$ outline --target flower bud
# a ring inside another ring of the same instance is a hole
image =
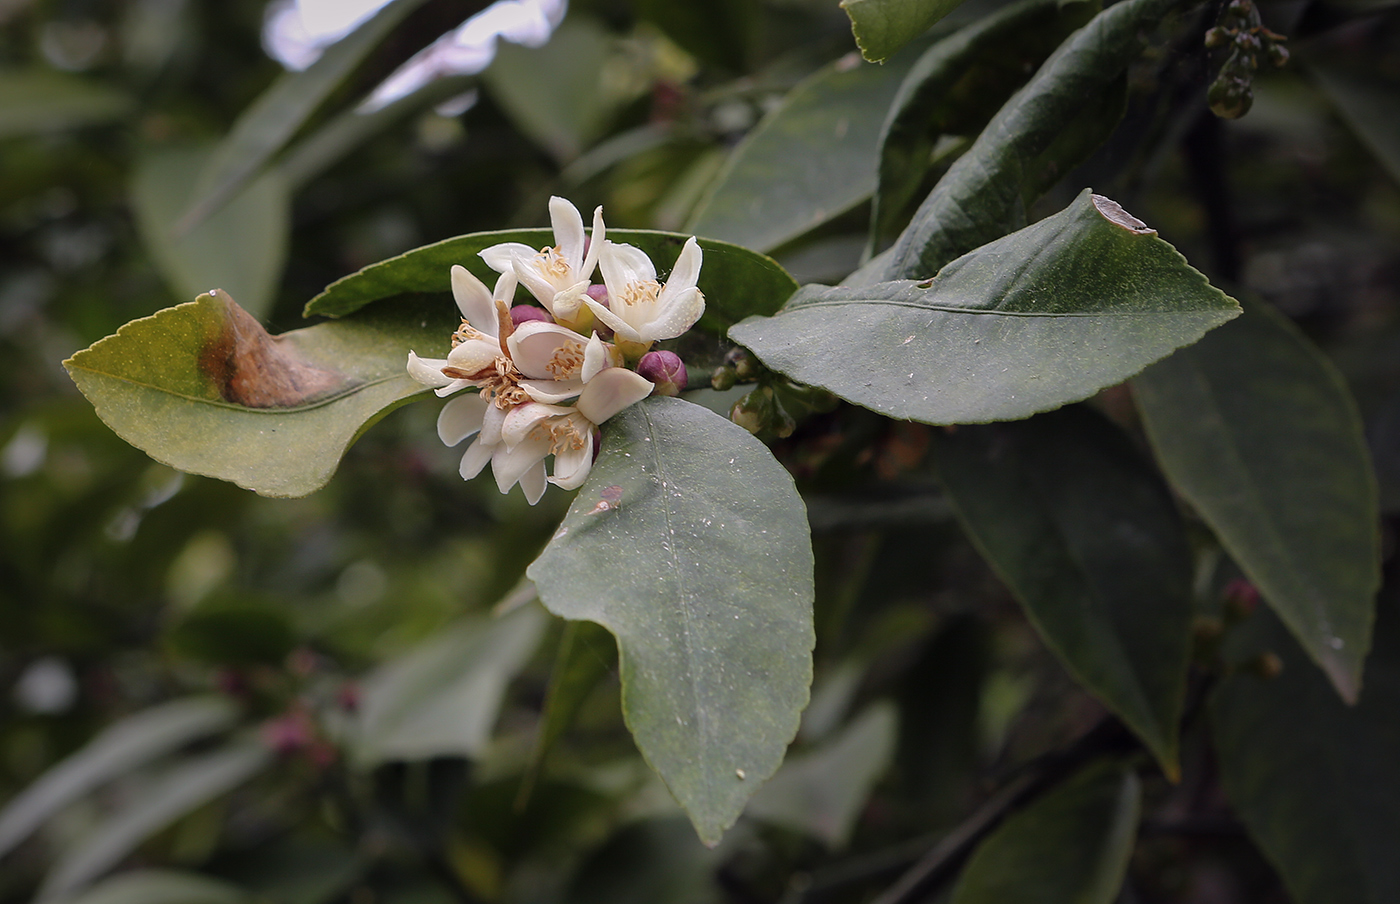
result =
[[[718,391],[726,391],[732,388],[737,382],[737,376],[733,368],[725,366],[720,366],[711,374],[711,387]]]
[[[674,396],[685,390],[688,379],[686,367],[678,355],[669,351],[650,351],[642,356],[636,368],[637,373],[656,385],[653,395]]]
[[[534,321],[553,322],[552,316],[543,308],[527,304],[515,305],[510,310],[512,323],[516,328],[526,322]]]
[[[733,369],[739,381],[751,382],[757,379],[761,368],[745,348],[734,348],[727,353],[723,363]]]
[[[609,295],[605,284],[594,284],[589,286],[585,293],[589,298],[610,309]]]

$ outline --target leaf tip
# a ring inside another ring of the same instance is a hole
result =
[[[1144,235],[1156,235],[1157,231],[1129,213],[1117,202],[1098,194],[1091,194],[1091,200],[1095,207],[1104,218],[1117,225],[1135,234]]]

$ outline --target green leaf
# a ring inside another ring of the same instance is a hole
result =
[[[64,899],[61,904],[241,904],[250,898],[244,891],[232,885],[196,874],[169,870],[148,869],[125,873],[96,884],[75,897]]]
[[[121,118],[132,108],[131,98],[123,92],[96,81],[38,68],[0,71],[0,139],[21,135],[40,134],[107,122]]]
[[[270,307],[284,267],[290,231],[290,198],[280,175],[270,171],[245,188],[226,206],[191,230],[180,234],[175,223],[191,196],[209,151],[203,148],[173,148],[146,154],[136,163],[131,188],[132,205],[141,239],[176,298],[192,298],[215,287],[224,289],[255,315],[264,315]]]
[[[883,61],[920,35],[961,5],[964,0],[841,0],[840,4],[851,20],[853,36],[865,59],[871,62]]]
[[[1376,628],[1376,647],[1366,667],[1364,692],[1356,706],[1345,706],[1272,615],[1263,611],[1242,627],[1228,652],[1241,661],[1267,651],[1280,657],[1284,668],[1271,680],[1245,670],[1236,671],[1220,684],[1211,698],[1209,711],[1219,758],[1222,781],[1229,800],[1259,846],[1278,871],[1296,904],[1389,904],[1400,899],[1400,783],[1400,731],[1396,731],[1400,702],[1400,632],[1393,595]]]
[[[148,709],[114,723],[81,749],[53,767],[7,804],[0,814],[0,856],[12,849],[50,817],[71,803],[105,783],[178,750],[195,740],[231,727],[237,718],[237,710],[228,699],[217,697],[197,697],[178,700]]]
[[[616,645],[609,633],[599,625],[584,621],[567,621],[559,645],[535,741],[518,797],[522,801],[528,799],[542,771],[548,752],[571,724],[586,700],[600,681],[616,667],[617,656]]]
[[[980,845],[965,868],[952,896],[952,904],[1110,904],[1117,901],[1135,839],[1141,803],[1140,784],[1135,774],[1120,763],[1102,763],[1090,767],[1010,818]]]
[[[374,16],[331,46],[307,69],[282,75],[240,117],[203,167],[186,206],[177,212],[181,232],[193,228],[227,202],[284,146],[321,104],[359,64],[422,0],[390,0]]]
[[[1019,0],[933,44],[913,65],[892,102],[879,139],[879,184],[872,212],[872,233],[875,247],[896,230],[899,220],[923,180],[939,135],[971,135],[979,131],[995,110],[982,111],[989,102],[999,107],[1026,79],[1030,67],[1036,67],[1076,28],[1084,24],[1097,11],[1095,2],[1060,3],[1055,0]]]
[[[260,743],[249,741],[230,745],[186,760],[180,765],[167,769],[127,805],[64,851],[45,878],[39,893],[40,898],[63,896],[80,889],[115,866],[149,837],[185,815],[247,781],[271,761],[271,752]]]
[[[391,760],[413,760],[452,756],[478,758],[488,742],[508,683],[528,661],[539,644],[547,619],[536,606],[523,606],[498,619],[471,618],[379,668],[363,684],[355,746],[357,763],[366,768]]]
[[[1238,314],[1239,307],[1189,266],[1176,250],[1109,200],[1085,191],[1065,211],[965,255],[947,266],[933,280],[831,288],[811,286],[802,290],[773,318],[751,318],[729,330],[731,338],[751,349],[767,366],[799,382],[822,387],[847,400],[893,417],[937,424],[986,422],[1019,418],[1079,400],[1118,382]]]
[[[880,126],[906,72],[916,57],[912,52],[881,66],[864,63],[852,56],[830,64],[791,90],[778,108],[769,113],[737,147],[687,225],[695,234],[726,240],[766,253],[855,207],[869,197],[876,187]]]
[[[1307,69],[1318,86],[1336,108],[1344,120],[1396,181],[1400,183],[1400,96],[1396,94],[1400,88],[1394,81],[1380,78],[1375,72],[1364,70],[1359,71],[1334,64],[1322,64],[1310,61]]]
[[[1132,383],[1147,434],[1170,482],[1206,520],[1227,550],[1347,700],[1355,701],[1370,636],[1380,578],[1379,499],[1358,412],[1341,375],[1288,320],[1263,304],[1249,304],[1239,320],[1144,372]]]
[[[843,848],[874,785],[889,766],[893,757],[897,731],[896,713],[892,704],[879,702],[869,707],[848,726],[819,749],[789,759],[770,781],[755,794],[745,811],[746,816],[794,829],[817,838],[830,848]]]
[[[1058,136],[1113,86],[1139,47],[1139,32],[1154,25],[1167,10],[1176,5],[1175,0],[1125,0],[1110,7],[1069,38],[982,131],[974,145],[954,163],[923,203],[887,258],[882,258],[872,281],[932,276],[955,257],[1023,226],[1026,221],[1025,197],[1028,187],[1046,177],[1033,163],[1050,149]]]
[[[1167,488],[1139,457],[1126,437],[1107,421],[1083,408],[1072,408],[1020,422],[962,429],[935,437],[931,453],[940,478],[969,536],[1025,609],[1034,626],[1075,677],[1121,718],[1155,754],[1169,776],[1177,773],[1177,724],[1182,713],[1189,653],[1192,566],[1183,528]]]
[[[684,808],[704,843],[714,846],[760,784],[776,771],[797,728],[812,676],[813,618],[813,559],[804,507],[790,477],[760,442],[743,429],[697,405],[671,398],[648,398],[607,422],[601,454],[554,538],[526,573],[537,583],[542,603],[559,617],[600,623],[617,638],[625,719],[644,757]]]
[[[619,102],[628,99],[607,90],[606,71],[617,40],[594,19],[577,13],[567,16],[543,47],[530,48],[503,41],[498,43],[495,58],[481,77],[491,96],[521,131],[563,164],[574,159],[605,130]]]
[[[217,292],[131,323],[65,362],[71,376],[106,424],[124,439],[173,468],[226,480],[268,496],[301,496],[326,484],[348,446],[388,411],[427,390],[408,376],[405,367],[409,348],[426,355],[444,355],[459,317],[450,299],[426,299],[359,312],[355,316],[272,337],[224,293]]]
[[[371,301],[411,292],[450,292],[450,266],[461,263],[491,285],[496,276],[477,256],[482,249],[501,242],[519,242],[538,248],[554,245],[553,233],[546,228],[468,234],[424,246],[367,267],[333,283],[306,305],[306,315],[345,316]],[[718,332],[749,315],[775,312],[797,289],[797,284],[772,258],[726,242],[699,239],[704,255],[698,286],[705,295],[706,311],[699,325]],[[652,259],[661,275],[669,272],[689,235],[648,230],[606,230],[608,240],[636,245]]]

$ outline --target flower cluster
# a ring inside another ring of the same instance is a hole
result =
[[[684,365],[671,352],[649,352],[653,342],[680,336],[704,313],[704,299],[697,286],[702,252],[694,237],[687,241],[666,284],[659,283],[653,262],[636,246],[606,240],[601,207],[595,210],[591,238],[585,235],[582,217],[570,202],[553,196],[549,206],[556,245],[538,250],[519,243],[501,243],[482,250],[481,257],[499,275],[493,292],[461,265],[451,267],[452,293],[463,318],[446,359],[426,359],[409,352],[408,373],[443,397],[471,387],[479,392],[454,398],[441,411],[437,425],[439,436],[449,447],[475,436],[461,459],[460,472],[464,480],[476,476],[489,461],[502,494],[519,482],[530,504],[537,502],[550,482],[568,490],[580,486],[591,469],[599,437],[598,424],[655,391],[673,394],[685,385]],[[518,285],[523,285],[541,305],[512,305]],[[591,283],[595,270],[602,270],[602,285]],[[545,458],[553,456],[552,474],[546,472]]]

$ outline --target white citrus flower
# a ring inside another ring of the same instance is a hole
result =
[[[651,393],[654,385],[633,371],[618,367],[610,367],[601,371],[585,384],[576,404],[570,407],[534,402],[516,407],[507,412],[500,428],[501,443],[509,452],[492,459],[498,481],[521,479],[536,468],[543,468],[544,457],[554,455],[553,473],[547,480],[565,489],[575,489],[583,483],[591,469],[598,425]]]
[[[591,243],[585,234],[582,217],[576,207],[564,199],[556,196],[550,198],[549,207],[556,245],[537,250],[521,243],[501,243],[484,249],[480,255],[487,264],[500,273],[513,273],[559,323],[584,329],[588,324],[587,310],[582,305],[597,263],[599,251],[605,235],[601,206],[594,210]]]
[[[520,484],[528,502],[533,505],[541,498],[547,486],[545,465],[542,458],[522,468],[515,467],[518,459],[502,441],[502,426],[508,412],[477,394],[458,397],[448,402],[439,414],[437,428],[439,436],[447,446],[455,446],[469,437],[476,436],[464,452],[458,470],[464,480],[475,478],[489,461],[493,464],[493,471],[500,492],[507,493],[516,483]]]
[[[702,264],[702,251],[693,236],[686,243],[665,286],[658,281],[654,264],[646,254],[634,246],[623,243],[605,242],[599,253],[599,264],[608,293],[607,306],[585,296],[585,302],[597,318],[613,330],[619,345],[632,357],[638,356],[655,341],[677,337],[690,328],[704,312],[704,297],[696,285]]]

